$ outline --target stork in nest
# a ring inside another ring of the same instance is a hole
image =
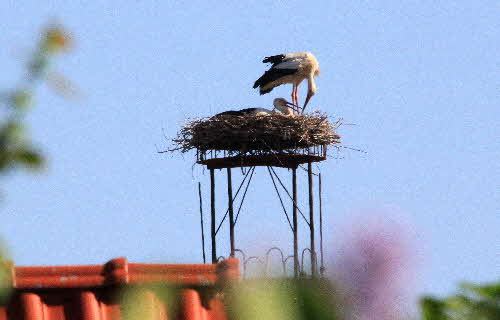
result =
[[[276,98],[273,102],[273,106],[274,106],[273,110],[262,108],[248,108],[240,110],[231,110],[216,114],[214,117],[223,116],[249,116],[247,115],[256,116],[262,116],[276,114],[275,109],[286,115],[293,116],[296,109],[295,105],[294,105],[283,98]]]

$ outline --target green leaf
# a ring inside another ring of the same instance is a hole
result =
[[[27,150],[21,150],[15,153],[14,156],[14,161],[15,161],[19,164],[31,169],[38,169],[42,167],[43,163],[43,159],[41,155],[37,152],[33,150],[29,150],[25,149]]]

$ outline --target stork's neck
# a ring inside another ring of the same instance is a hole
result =
[[[312,73],[308,78],[308,90],[310,94],[314,95],[316,92],[316,87],[314,79],[314,75]]]

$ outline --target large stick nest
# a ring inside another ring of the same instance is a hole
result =
[[[212,150],[269,152],[280,152],[322,145],[331,145],[340,143],[340,136],[334,132],[341,124],[340,120],[332,123],[325,114],[314,113],[305,115],[289,116],[278,114],[261,116],[249,115],[242,116],[226,115],[191,120],[184,125],[172,141],[174,145],[170,151],[180,151],[184,153],[196,148],[201,151]]]

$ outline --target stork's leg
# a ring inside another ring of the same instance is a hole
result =
[[[297,85],[294,85],[294,93],[293,91],[294,99],[294,103],[296,106],[297,110],[296,110],[298,115],[299,113],[300,115],[300,109],[298,97],[298,90],[299,84],[295,84]]]
[[[294,83],[293,86],[291,97],[292,99],[292,104],[297,105],[297,103],[295,99],[296,87],[296,86]]]
[[[295,86],[295,101],[297,108],[297,113],[300,114],[301,114],[299,103],[298,90],[300,83]]]

